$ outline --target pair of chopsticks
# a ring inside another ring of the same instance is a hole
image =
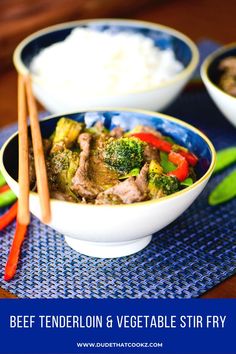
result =
[[[29,112],[31,132],[33,148],[37,185],[37,189],[39,196],[41,211],[41,220],[45,223],[49,223],[51,218],[50,203],[49,191],[45,161],[43,146],[40,128],[36,103],[32,90],[32,85],[30,76],[23,76],[20,74],[18,78],[18,118],[19,140],[19,168],[18,172],[19,188],[18,208],[17,221],[21,224],[28,225],[30,221],[29,204],[29,191],[30,187],[29,174],[29,146],[28,139],[27,116],[27,106]]]
[[[17,220],[15,232],[12,244],[5,269],[4,280],[9,281],[14,277],[19,259],[21,247],[27,231],[27,226],[30,222],[29,201],[30,180],[29,175],[29,145],[28,138],[27,115],[27,105],[29,110],[31,132],[33,147],[34,159],[37,184],[37,188],[39,196],[41,211],[41,220],[45,223],[49,223],[51,218],[49,191],[47,177],[43,146],[36,103],[33,94],[31,80],[29,76],[25,76],[19,75],[18,80],[18,126],[19,134],[18,138],[19,156],[19,167],[18,172],[19,190],[19,194],[17,206]]]

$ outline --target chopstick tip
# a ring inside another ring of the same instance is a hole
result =
[[[43,223],[48,224],[51,222],[51,215],[47,215],[49,214],[45,215],[42,215],[41,220]]]
[[[11,273],[13,272],[7,273],[9,272],[5,272],[4,276],[4,280],[8,282],[9,281],[14,277],[15,273],[16,272]]]

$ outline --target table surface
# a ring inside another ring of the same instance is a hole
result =
[[[151,4],[128,17],[161,23],[173,27],[189,36],[195,41],[205,38],[210,38],[223,44],[231,42],[235,40],[234,16],[235,12],[235,0],[228,0],[226,7],[224,2],[216,0],[200,0],[196,2],[187,0],[178,0],[174,1],[164,1],[159,4]],[[0,74],[0,127],[13,123],[17,120],[17,76],[13,68]],[[201,298],[236,298],[236,275],[229,278],[217,286],[205,293]],[[0,288],[0,298],[14,298],[14,295]],[[94,19],[97,15],[94,12]],[[114,13],[113,17],[116,17]]]

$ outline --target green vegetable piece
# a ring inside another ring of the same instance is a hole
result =
[[[59,151],[49,156],[47,163],[47,167],[48,177],[51,184],[62,192],[67,192],[70,188],[72,180],[74,176],[79,165],[79,152],[74,152],[68,149],[64,149],[63,151]]]
[[[161,151],[160,153],[160,157],[161,159],[160,163],[164,171],[164,173],[167,173],[172,171],[176,169],[176,165],[169,161],[168,158],[168,154],[164,152]]]
[[[214,173],[216,173],[222,170],[232,164],[236,162],[236,147],[231,147],[218,151],[217,154],[216,165],[214,171]]]
[[[63,117],[58,121],[54,134],[52,135],[53,145],[58,144],[56,143],[64,142],[66,148],[68,148],[72,146],[76,141],[78,136],[83,128],[84,128],[84,124],[83,123],[79,123],[73,120],[66,118]]]
[[[168,176],[162,175],[157,177],[156,177],[154,181],[156,187],[160,189],[161,188],[166,195],[172,194],[179,190],[179,182],[177,178],[173,176]]]
[[[155,160],[151,160],[149,167],[149,174],[153,174],[151,173],[157,174],[161,174],[163,173],[163,169],[159,163]]]
[[[155,196],[158,192],[160,189],[165,195],[169,195],[174,193],[178,191],[179,189],[179,182],[177,178],[173,176],[169,176],[157,174],[150,174],[149,177],[149,182],[148,187],[152,196]]]
[[[4,177],[1,172],[0,170],[0,187],[1,187],[6,184],[6,182]]]
[[[104,126],[95,125],[89,128],[86,128],[85,131],[91,134],[100,135],[102,133],[108,134],[110,131]]]
[[[138,139],[134,137],[121,137],[123,138],[109,140],[105,147],[104,154],[104,160],[107,165],[121,174],[127,174],[132,170],[136,168],[141,168],[143,161],[143,157],[144,143]]]
[[[189,177],[187,178],[179,184],[181,184],[181,186],[183,186],[187,187],[192,185],[193,183],[193,179]]]
[[[138,176],[138,175],[140,171],[140,170],[139,168],[135,168],[133,169],[127,174],[119,177],[120,180],[125,179],[130,177],[134,177]]]
[[[236,170],[231,173],[216,186],[216,187],[211,193],[208,200],[210,205],[214,206],[225,202],[235,197],[236,197]]]
[[[148,186],[151,196],[155,198],[157,196],[158,196],[160,190],[164,195],[169,195],[173,193],[174,193],[180,189],[180,185],[178,180],[176,177],[163,174],[163,169],[160,164],[156,161],[152,160],[149,166],[149,173],[148,171],[149,181]]]
[[[174,144],[175,142],[174,141],[171,137],[167,136],[163,136],[164,140],[165,140],[169,142]]]
[[[0,194],[0,207],[4,207],[12,204],[17,198],[15,194],[14,194],[12,190],[8,190]]]

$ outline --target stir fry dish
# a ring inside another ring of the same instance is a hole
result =
[[[196,174],[193,167],[198,163],[198,158],[184,147],[177,144],[169,137],[164,136],[152,127],[138,125],[131,131],[125,132],[120,126],[108,131],[101,122],[97,122],[95,126],[88,128],[82,123],[62,117],[58,122],[54,132],[49,139],[44,139],[45,154],[50,194],[52,198],[74,202],[101,205],[127,204],[161,198],[176,192],[189,186],[196,181]],[[31,189],[36,191],[36,183],[33,154],[30,147],[30,173]]]
[[[222,73],[221,77],[220,78],[219,85],[223,91],[224,91],[230,95],[236,97],[236,58],[235,56],[231,56],[226,58],[220,61],[219,68]]]

